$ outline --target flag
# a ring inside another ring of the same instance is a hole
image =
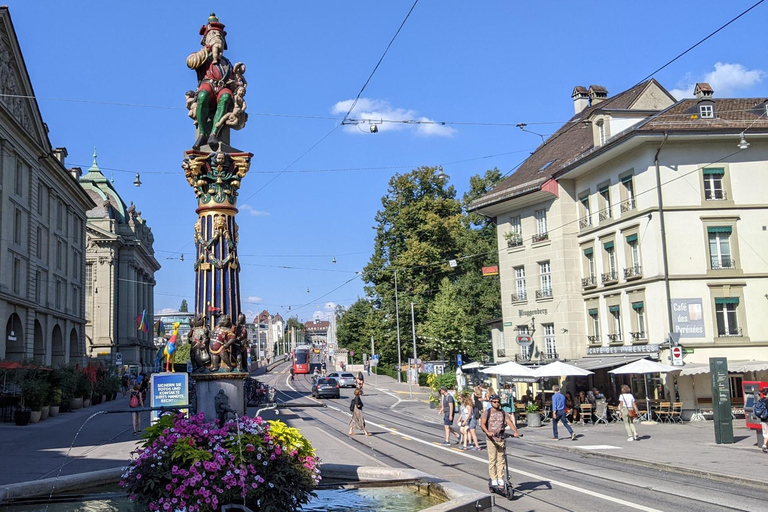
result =
[[[144,332],[144,333],[148,332],[148,327],[146,323],[146,310],[143,310],[141,314],[137,317],[138,330]]]
[[[158,320],[156,327],[156,330],[157,336],[164,336],[166,333],[164,324],[162,320]]]

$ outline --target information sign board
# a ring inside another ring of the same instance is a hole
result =
[[[152,374],[149,388],[150,394],[150,398],[149,403],[150,407],[171,406],[179,406],[188,405],[188,374],[177,372],[162,372]],[[160,411],[151,411],[151,421],[153,425],[158,419],[160,415]],[[182,412],[188,412],[185,408]]]

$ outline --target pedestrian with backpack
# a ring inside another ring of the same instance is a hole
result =
[[[144,407],[143,397],[140,391],[140,385],[136,383],[130,392],[129,405],[131,409],[136,409],[140,407]],[[136,435],[141,432],[141,421],[139,412],[132,412],[131,414],[132,418],[133,434]]]
[[[768,387],[762,389],[760,393],[756,394],[753,406],[753,414],[761,423],[763,439],[763,444],[761,447],[762,453],[768,453]]]
[[[495,394],[489,397],[491,407],[483,412],[480,421],[480,425],[487,437],[487,446],[489,462],[489,474],[492,487],[504,487],[504,465],[505,449],[504,431],[508,425],[512,430],[514,437],[520,437],[516,427],[509,415],[501,409],[501,400],[499,395]]]

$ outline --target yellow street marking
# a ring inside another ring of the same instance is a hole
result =
[[[412,440],[411,438],[407,437],[402,437],[403,440],[408,440],[408,441]]]

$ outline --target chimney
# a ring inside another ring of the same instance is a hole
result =
[[[82,175],[82,169],[79,167],[74,167],[70,169],[69,168],[69,172],[76,181],[80,181],[79,180]]]
[[[697,99],[711,98],[713,96],[714,92],[711,86],[707,83],[697,83],[695,87],[694,94]]]
[[[590,85],[588,93],[589,95],[591,105],[595,105],[605,100],[608,96],[608,92],[606,88],[602,86],[598,85]]]
[[[56,147],[58,148],[54,148],[52,152],[55,158],[64,166],[65,164],[65,160],[68,155],[67,149],[64,147]]]
[[[572,93],[572,98],[574,102],[574,106],[575,114],[579,114],[586,108],[589,106],[589,95],[588,91],[585,87],[581,86],[575,86]]]

